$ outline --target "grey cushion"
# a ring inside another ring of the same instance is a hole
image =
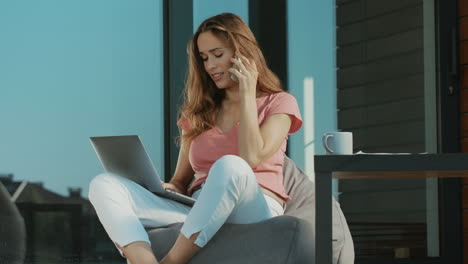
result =
[[[291,198],[286,207],[285,214],[297,217],[309,221],[315,232],[315,185],[300,168],[298,168],[294,162],[286,156],[285,157],[283,170],[284,178],[284,184],[286,191]],[[350,231],[343,213],[338,202],[332,197],[332,221],[333,232],[332,236],[333,242],[333,263],[340,264],[349,264],[354,263],[354,247]]]
[[[284,184],[286,191],[292,198],[286,205],[285,215],[277,217],[255,224],[225,224],[199,253],[193,257],[189,263],[278,263],[314,263],[314,239],[315,217],[314,210],[315,204],[314,185],[302,171],[289,158],[285,156],[283,172],[284,176]],[[347,226],[338,204],[334,200],[333,213],[333,239],[334,264],[354,263],[354,255],[351,237]],[[179,233],[182,223],[177,223],[167,227],[153,229],[148,231],[155,255],[159,259],[165,256],[174,243]]]
[[[194,264],[199,263],[312,263],[314,255],[312,249],[313,242],[312,231],[310,224],[303,220],[295,217],[283,215],[285,216],[276,217],[256,224],[225,224],[200,252],[191,259],[190,263]],[[183,223],[178,223],[165,228],[159,228],[149,231],[153,249],[157,258],[160,259],[165,256],[172,246],[178,235]]]

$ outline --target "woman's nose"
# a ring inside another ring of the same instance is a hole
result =
[[[214,69],[216,66],[216,62],[215,64],[214,60],[210,59],[208,59],[207,64],[207,69]]]

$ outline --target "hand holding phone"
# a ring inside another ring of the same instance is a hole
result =
[[[238,79],[235,75],[231,73],[230,76],[230,77],[232,80],[237,82],[238,80]],[[236,64],[233,63],[232,66],[233,69],[239,70]],[[240,60],[236,55],[235,59],[238,61],[240,61]]]

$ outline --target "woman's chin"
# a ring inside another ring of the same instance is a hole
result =
[[[227,84],[223,82],[221,83],[215,83],[215,85],[216,85],[218,89],[226,89],[230,87],[232,85]]]
[[[230,80],[226,82],[222,82],[216,83],[214,84],[216,85],[218,89],[228,89],[232,88],[239,85],[238,84],[238,83],[234,81]]]

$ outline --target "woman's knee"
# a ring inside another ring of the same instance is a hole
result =
[[[231,180],[241,177],[248,177],[248,175],[252,173],[252,169],[246,161],[240,157],[235,155],[225,155],[217,160],[213,165],[212,169],[216,171],[219,175],[215,177],[225,177]]]
[[[213,166],[220,166],[226,170],[241,171],[245,170],[249,170],[251,169],[249,165],[245,160],[238,156],[234,155],[224,155],[215,162]]]
[[[249,164],[242,158],[240,156],[234,155],[224,155],[215,162],[215,164],[218,163],[220,163],[224,165],[225,166],[229,166],[234,168],[245,167],[250,168]]]
[[[118,179],[117,180],[116,175],[109,173],[101,173],[93,178],[90,182],[89,185],[88,197],[90,201],[94,200],[97,196],[104,194],[106,189],[112,188],[112,187]]]

